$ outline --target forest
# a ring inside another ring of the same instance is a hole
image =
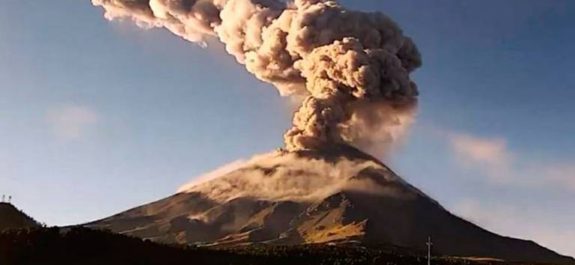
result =
[[[263,245],[228,248],[201,247],[157,244],[151,241],[112,233],[107,231],[93,230],[81,227],[63,228],[51,227],[53,228],[37,228],[3,231],[0,235],[0,265],[98,265],[102,264],[111,265],[169,265],[173,264],[224,265],[337,265],[408,265],[427,264],[426,257],[394,249],[359,246],[310,245],[290,246],[273,246]],[[475,261],[464,259],[434,257],[432,264],[472,264],[512,264],[494,261]]]

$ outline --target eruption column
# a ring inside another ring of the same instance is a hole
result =
[[[92,0],[92,4],[105,8],[105,17],[109,19],[129,18],[142,27],[163,27],[187,40],[205,45],[206,38],[215,37],[224,43],[227,51],[260,80],[273,84],[283,96],[304,98],[293,119],[293,126],[284,136],[286,148],[290,150],[319,149],[333,145],[348,144],[372,153],[380,153],[403,134],[412,122],[417,102],[418,89],[408,75],[421,64],[419,52],[409,37],[404,36],[398,26],[384,14],[359,12],[347,10],[332,0],[297,0],[290,2],[275,0]]]

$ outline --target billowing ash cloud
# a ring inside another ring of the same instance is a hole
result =
[[[281,95],[304,98],[293,120],[293,127],[284,135],[287,150],[316,149],[329,144],[350,144],[363,149],[369,147],[379,149],[387,146],[399,137],[412,122],[418,94],[417,88],[408,75],[421,64],[420,56],[412,40],[403,35],[399,27],[382,13],[368,13],[346,10],[334,0],[298,0],[287,2],[279,0],[91,0],[94,5],[104,7],[107,19],[128,18],[143,27],[163,27],[189,41],[204,44],[209,37],[216,37],[226,45],[226,50],[258,78],[277,87]]]

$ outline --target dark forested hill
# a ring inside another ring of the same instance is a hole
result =
[[[26,228],[37,227],[40,225],[36,221],[27,215],[23,212],[19,210],[13,205],[9,203],[1,202],[0,205],[0,231],[12,229],[17,229]]]
[[[320,265],[337,264],[341,265],[380,264],[414,265],[421,264],[426,264],[426,258],[398,250],[375,248],[368,248],[361,246],[303,245],[289,247],[285,246],[257,246],[213,249],[209,248],[187,247],[163,245],[149,241],[102,231],[97,231],[78,227],[65,229],[55,228],[47,228],[16,230],[0,233],[0,264],[5,265],[93,265],[99,264],[114,265],[169,265],[173,264],[224,265],[256,265],[260,264],[287,265]],[[433,264],[473,265],[478,264],[513,264],[489,260],[469,260],[450,258],[434,258]]]

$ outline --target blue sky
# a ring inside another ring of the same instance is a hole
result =
[[[282,134],[290,125],[291,115],[287,100],[279,96],[274,88],[255,79],[216,43],[204,49],[180,39],[163,30],[142,30],[129,23],[110,22],[102,18],[102,10],[92,7],[88,1],[57,1],[8,0],[0,3],[0,193],[12,194],[16,205],[38,219],[52,225],[74,224],[94,220],[174,193],[177,188],[194,177],[232,161],[275,149],[282,144]],[[571,45],[575,39],[575,2],[515,0],[501,1],[412,1],[348,0],[341,3],[353,9],[382,11],[394,18],[415,41],[423,54],[424,65],[413,75],[421,90],[418,120],[405,145],[387,161],[396,171],[456,213],[499,233],[533,239],[563,253],[575,255],[575,143],[575,88],[575,51]]]

